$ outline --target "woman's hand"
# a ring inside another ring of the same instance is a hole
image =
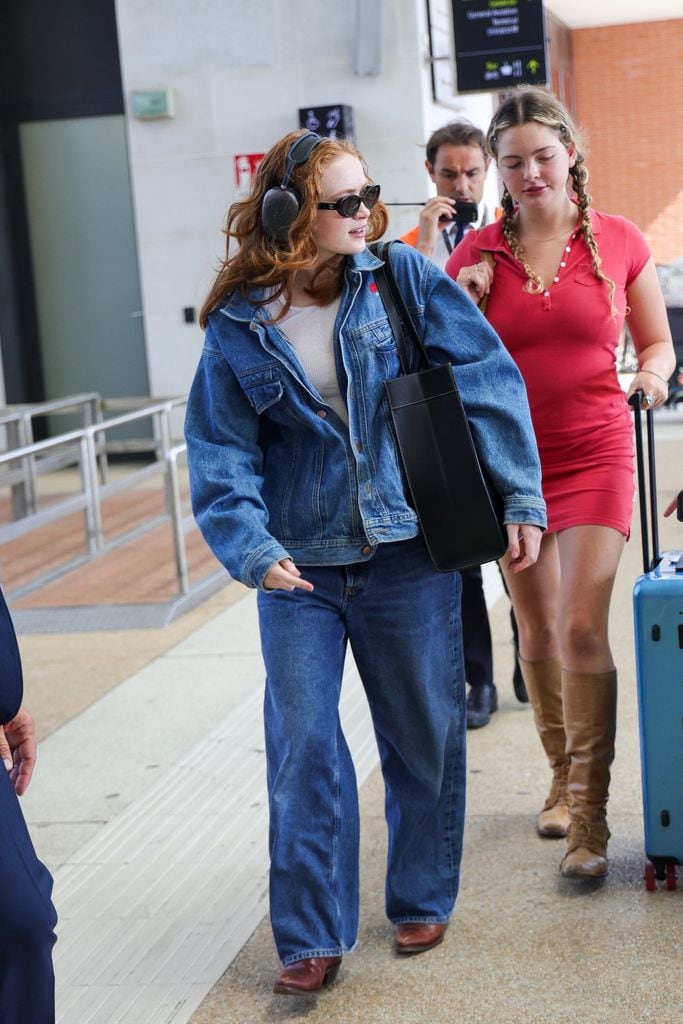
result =
[[[638,389],[644,393],[641,403],[641,409],[653,409],[665,403],[668,397],[668,382],[659,375],[653,371],[641,370],[634,377],[627,394],[627,401]]]
[[[506,553],[507,565],[513,573],[519,572],[533,565],[538,558],[542,536],[542,530],[537,526],[530,524],[514,524],[506,524],[508,539],[508,548]]]
[[[281,589],[287,591],[292,591],[296,588],[311,592],[314,588],[311,583],[301,578],[301,574],[292,560],[288,558],[276,563],[270,568],[263,581],[264,588],[268,590]]]
[[[10,773],[10,780],[18,796],[23,795],[29,785],[35,764],[36,752],[35,725],[31,716],[24,708],[20,708],[15,717],[9,722],[0,727],[0,757],[6,770]]]
[[[673,512],[677,510],[678,504],[681,499],[683,495],[683,490],[680,494],[673,498],[669,504],[664,511],[663,515],[667,517],[673,514]]]
[[[463,267],[458,273],[456,281],[475,303],[479,303],[484,296],[489,294],[493,278],[493,269],[487,262],[480,262],[474,265]]]
[[[663,404],[668,396],[668,381],[676,366],[676,358],[666,309],[654,260],[650,257],[640,273],[627,289],[627,302],[630,309],[628,324],[637,357],[639,369],[628,391],[628,399],[638,390],[642,390],[645,397],[641,402],[641,408],[654,408]]]

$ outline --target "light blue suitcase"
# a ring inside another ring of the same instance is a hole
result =
[[[640,410],[635,409],[637,456],[644,572],[635,582],[634,592],[635,645],[638,697],[646,862],[645,873],[646,888],[651,891],[656,889],[658,880],[665,881],[668,889],[676,889],[676,868],[683,863],[683,549],[659,553],[658,542],[653,422],[651,411],[647,411],[649,503],[646,489]],[[683,516],[683,491],[678,503],[678,518]],[[650,507],[651,532],[648,528],[648,502]],[[649,535],[652,539],[652,559],[649,552]]]

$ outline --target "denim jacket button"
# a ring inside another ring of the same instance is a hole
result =
[[[327,414],[325,410],[321,409],[317,411],[317,415],[321,418],[326,418]]]
[[[365,555],[369,555],[373,553],[373,549],[371,546],[365,545],[361,550],[361,554]]]

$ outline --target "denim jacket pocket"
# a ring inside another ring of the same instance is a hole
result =
[[[243,373],[239,378],[239,382],[246,397],[256,412],[260,414],[280,400],[283,396],[284,390],[277,369],[269,367],[262,370]]]
[[[385,350],[396,351],[396,342],[394,337],[388,320],[383,320],[373,324],[364,332],[365,336],[377,350],[381,351]]]
[[[400,366],[397,347],[388,319],[382,318],[364,326],[354,332],[354,340],[357,352],[361,361],[361,373],[365,380],[378,379],[383,380],[397,376],[400,371]]]

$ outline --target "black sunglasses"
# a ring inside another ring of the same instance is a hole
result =
[[[368,185],[358,194],[347,195],[334,202],[318,203],[317,209],[322,210],[334,210],[341,216],[345,218],[351,218],[355,216],[360,208],[362,203],[369,211],[374,207],[379,198],[380,192],[380,185],[379,184]]]

